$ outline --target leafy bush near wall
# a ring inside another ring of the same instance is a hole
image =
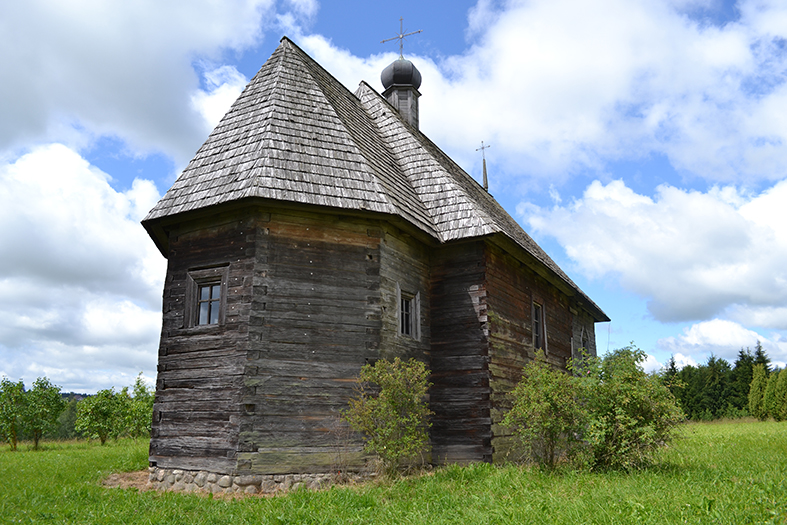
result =
[[[533,460],[547,468],[554,468],[561,457],[576,466],[587,464],[596,469],[630,469],[648,463],[657,449],[669,441],[675,426],[685,418],[673,395],[658,375],[645,373],[641,365],[645,358],[645,353],[631,345],[614,351],[602,358],[587,356],[568,365],[572,375],[549,366],[541,355],[524,367],[522,379],[512,393],[514,407],[504,420],[504,424],[511,426],[531,453]]]
[[[684,420],[684,416],[675,399],[658,374],[646,374],[640,364],[647,358],[644,352],[633,346],[628,346],[609,353],[602,358],[586,356],[571,367],[577,373],[589,415],[589,425],[581,431],[591,450],[593,467],[605,469],[628,469],[648,463],[658,448],[668,443],[677,424]]]
[[[394,361],[382,360],[363,366],[356,383],[356,396],[350,400],[348,409],[343,412],[343,417],[355,431],[360,432],[366,440],[365,449],[379,456],[384,474],[391,476],[395,474],[404,462],[411,462],[423,457],[429,446],[429,418],[432,414],[428,407],[427,397],[429,371],[424,363],[411,359],[403,363],[397,356]]]
[[[587,426],[588,412],[581,402],[582,396],[580,385],[577,378],[554,369],[547,361],[543,351],[539,350],[534,359],[524,367],[522,378],[512,392],[513,406],[502,421],[503,425],[514,429],[528,455],[548,469],[554,469],[561,456],[573,461],[585,447],[577,431]]]

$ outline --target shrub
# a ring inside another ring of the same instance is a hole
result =
[[[555,468],[559,458],[574,459],[581,450],[582,444],[579,433],[586,427],[588,416],[587,412],[580,402],[581,396],[581,384],[577,378],[554,368],[547,362],[543,351],[539,350],[534,359],[525,365],[521,379],[510,394],[513,399],[513,407],[506,415],[502,424],[513,429],[530,457],[541,466],[550,470]]]
[[[787,420],[787,368],[780,370],[774,394],[775,398],[774,404],[775,410],[773,416],[776,421],[780,421]]]
[[[777,421],[779,421],[780,413],[780,404],[776,394],[776,389],[779,375],[779,371],[775,370],[769,375],[763,397],[763,408],[767,418],[768,416],[772,417]]]
[[[675,426],[685,418],[674,397],[658,375],[645,373],[641,365],[646,356],[644,352],[631,345],[614,351],[603,358],[586,357],[570,367],[580,375],[590,422],[584,432],[584,436],[591,449],[594,467],[604,469],[627,469],[636,467],[650,460],[654,451],[668,442]]]
[[[429,371],[423,363],[412,359],[404,363],[397,357],[392,362],[385,360],[363,366],[356,384],[356,396],[350,400],[348,408],[341,414],[354,430],[362,433],[365,439],[365,449],[378,455],[384,472],[388,476],[395,474],[403,461],[413,461],[427,451],[429,443],[428,430],[430,426],[428,419],[432,413],[428,407],[426,396],[430,384],[428,380]]]
[[[659,375],[645,373],[641,366],[645,353],[630,346],[612,352],[602,359],[585,355],[582,359],[569,363],[568,369],[576,375],[570,376],[550,368],[541,355],[524,367],[522,379],[513,392],[514,406],[504,420],[504,424],[513,425],[523,442],[536,452],[535,459],[547,467],[554,467],[556,459],[563,453],[569,458],[580,458],[586,451],[591,467],[601,469],[630,469],[649,461],[654,451],[669,441],[673,428],[685,418],[674,397]]]

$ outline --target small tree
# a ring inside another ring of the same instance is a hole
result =
[[[123,429],[124,420],[121,416],[121,398],[112,388],[98,391],[96,395],[88,397],[79,402],[77,406],[77,419],[75,427],[78,432],[90,438],[98,438],[103,446],[109,437],[116,437]]]
[[[154,399],[154,391],[147,386],[141,372],[139,373],[132,388],[132,395],[126,407],[125,420],[126,431],[130,436],[135,438],[142,437],[150,437],[152,414]]]
[[[560,457],[574,458],[583,445],[579,435],[587,422],[587,414],[581,403],[581,384],[577,378],[554,368],[547,361],[543,351],[539,350],[534,359],[525,365],[521,379],[510,394],[513,400],[513,406],[503,419],[502,424],[513,429],[529,455],[540,465],[548,469],[554,469]]]
[[[48,378],[42,376],[34,382],[31,389],[26,394],[27,401],[24,419],[24,427],[34,442],[34,449],[38,449],[40,440],[45,434],[56,428],[59,416],[65,408],[65,403],[62,398],[59,387],[52,384]]]
[[[590,420],[584,435],[593,453],[594,467],[605,469],[630,469],[648,461],[655,450],[668,442],[675,426],[685,418],[674,397],[658,375],[645,373],[641,365],[646,356],[644,352],[631,345],[614,351],[603,358],[588,357],[570,366],[581,378]]]
[[[764,405],[764,396],[768,381],[766,373],[765,364],[758,363],[753,366],[753,375],[748,397],[749,405],[749,411],[752,416],[764,421],[768,416],[767,412]]]
[[[365,450],[378,454],[385,474],[390,476],[396,473],[402,461],[415,460],[429,448],[428,430],[430,426],[428,419],[432,413],[428,407],[426,396],[430,384],[428,380],[429,371],[423,363],[412,359],[404,363],[397,357],[392,361],[382,360],[363,366],[356,384],[356,396],[349,401],[349,408],[342,412],[343,417],[355,431],[361,432],[366,439]]]
[[[25,393],[24,384],[22,380],[16,383],[12,382],[5,375],[0,382],[0,435],[3,440],[10,443],[12,450],[16,450],[20,434],[23,429],[23,419],[25,412]]]

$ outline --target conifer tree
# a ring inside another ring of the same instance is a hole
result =
[[[776,413],[780,411],[778,405],[778,401],[776,397],[776,386],[779,374],[777,370],[769,375],[766,386],[763,398],[763,408],[767,417],[772,417],[776,418]]]
[[[748,410],[748,395],[751,383],[754,363],[754,357],[750,350],[741,348],[735,361],[730,376],[731,383],[730,388],[729,406],[739,411],[744,410]]]
[[[787,420],[787,368],[780,370],[775,389],[775,411],[772,415],[776,421],[782,421]]]
[[[754,364],[763,364],[766,375],[770,373],[770,358],[764,350],[762,346],[760,341],[758,340],[756,344],[754,355]]]
[[[753,376],[749,393],[749,413],[760,420],[765,420],[768,416],[763,403],[764,396],[768,381],[765,366],[761,363],[756,363],[753,368]]]

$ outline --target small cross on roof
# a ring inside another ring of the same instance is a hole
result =
[[[408,33],[405,34],[403,28],[403,17],[400,17],[400,30],[397,36],[387,39],[381,41],[380,43],[385,43],[394,40],[398,39],[399,41],[400,59],[403,59],[403,42],[405,37],[420,33],[423,31],[419,30]]]

